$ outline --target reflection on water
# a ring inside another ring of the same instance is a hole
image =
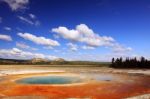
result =
[[[81,73],[81,75],[89,78],[94,80],[101,81],[111,81],[117,78],[118,77],[113,76],[112,74],[108,74],[96,73]]]
[[[110,75],[103,74],[99,75],[94,74],[96,75],[93,75],[94,79],[102,81],[109,81],[114,80],[114,76]]]

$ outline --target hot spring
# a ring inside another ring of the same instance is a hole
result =
[[[69,84],[82,82],[82,79],[78,77],[74,76],[34,76],[36,77],[23,78],[16,81],[17,83],[30,84]]]

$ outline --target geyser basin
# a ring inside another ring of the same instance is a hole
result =
[[[110,74],[93,74],[92,76],[95,80],[100,81],[114,81],[112,80],[116,79],[118,78]]]
[[[37,77],[32,77],[20,79],[16,81],[17,83],[30,84],[67,84],[78,83],[82,81],[79,77],[71,76],[35,76]]]
[[[117,79],[119,79],[119,77],[117,76],[112,75],[114,74],[111,74],[107,73],[109,74],[105,73],[106,74],[100,73],[81,73],[79,74],[85,77],[88,77],[94,80],[99,81],[113,81]]]

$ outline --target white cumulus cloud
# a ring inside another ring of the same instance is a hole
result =
[[[52,31],[53,32],[57,33],[64,38],[67,39],[74,41],[76,41],[84,43],[90,46],[96,47],[97,46],[104,46],[109,44],[115,41],[114,40],[112,37],[104,36],[99,36],[98,34],[94,33],[92,29],[90,29],[87,25],[83,24],[79,24],[81,25],[77,25],[76,28],[77,29],[69,29],[65,27],[59,26],[61,27],[55,28],[53,28]]]
[[[18,33],[18,37],[19,36],[25,39],[33,42],[40,45],[51,46],[59,46],[60,45],[57,41],[43,37],[39,37],[29,33]]]
[[[28,4],[29,4],[29,0],[2,0],[2,2],[4,2],[8,4],[8,6],[13,10],[11,11],[23,10],[21,9],[26,9]]]
[[[132,48],[126,47],[121,46],[118,42],[117,43],[115,39],[110,36],[100,36],[100,35],[96,33],[90,28],[85,24],[80,24],[78,25],[77,25],[75,29],[68,29],[67,27],[59,26],[58,28],[54,28],[53,27],[52,32],[56,33],[65,39],[67,39],[73,41],[84,43],[87,46],[83,46],[82,49],[94,49],[96,47],[103,46],[107,47],[111,47],[113,50],[117,52],[118,50],[118,52],[121,51],[131,51]]]
[[[0,34],[0,40],[11,41],[12,41],[12,40],[11,36],[2,34]]]
[[[11,49],[0,49],[0,57],[2,58],[17,59],[27,59],[38,58],[42,58],[52,60],[58,58],[58,57],[50,55],[45,55],[41,53],[35,53],[21,50],[17,48],[13,48]]]

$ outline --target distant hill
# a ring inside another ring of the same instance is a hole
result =
[[[48,60],[40,58],[34,58],[30,60],[25,60],[11,59],[6,59],[0,58],[0,65],[14,65],[12,64],[19,65],[24,65],[22,64],[27,65],[25,64],[34,65],[86,65],[84,66],[88,65],[103,66],[109,66],[110,63],[108,62],[98,62],[84,61],[67,61],[62,58],[58,58],[53,60]]]
[[[30,60],[32,62],[30,63],[35,63],[44,62],[48,62],[48,60],[41,58],[34,58]]]
[[[62,58],[57,58],[52,61],[60,62],[64,62],[65,60]]]

